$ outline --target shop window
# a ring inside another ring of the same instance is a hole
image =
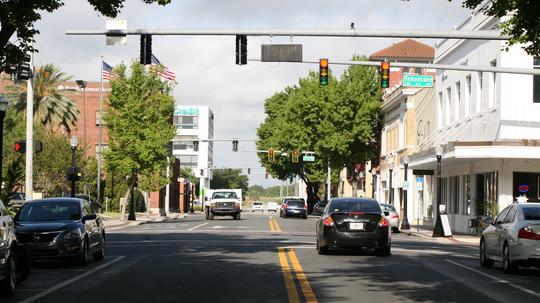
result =
[[[477,216],[486,216],[495,217],[498,212],[498,172],[488,172],[490,173],[477,174],[476,177],[477,184],[476,185],[476,191],[475,212]]]
[[[540,103],[540,75],[534,75],[533,78],[533,102],[536,103]],[[534,60],[534,69],[540,69],[540,57],[535,57]]]
[[[524,172],[513,172],[513,198],[515,202],[519,199],[529,202],[540,202],[540,191],[539,193],[540,185],[540,173]]]
[[[465,175],[462,177],[463,189],[463,200],[462,198],[463,203],[462,212],[460,212],[464,215],[470,215],[471,211],[470,209],[471,207],[471,176],[469,175]]]

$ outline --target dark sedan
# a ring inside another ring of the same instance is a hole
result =
[[[327,201],[319,201],[314,205],[313,210],[313,215],[316,215],[320,216],[323,212],[327,204]]]
[[[15,217],[17,238],[33,259],[64,258],[73,258],[81,265],[85,265],[91,253],[95,261],[104,259],[105,232],[102,220],[94,211],[88,201],[77,198],[49,198],[29,201],[23,205]]]
[[[364,198],[335,198],[331,200],[317,223],[316,230],[317,239],[316,246],[319,254],[324,254],[331,248],[362,249],[374,249],[377,254],[383,256],[388,256],[391,252],[391,232],[389,223],[376,200]]]
[[[280,217],[284,217],[285,218],[290,216],[294,216],[301,217],[304,219],[307,219],[307,206],[303,200],[301,199],[288,199],[281,205],[280,212]]]

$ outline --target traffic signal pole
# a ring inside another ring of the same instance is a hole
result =
[[[34,114],[33,106],[34,108],[33,99],[33,55],[30,55],[30,68],[32,71],[32,75],[28,78],[27,83],[26,118],[26,142],[30,142],[30,144],[26,144],[26,151],[25,158],[26,162],[25,171],[25,200],[28,201],[33,198],[33,148],[34,150],[33,141],[33,112]]]

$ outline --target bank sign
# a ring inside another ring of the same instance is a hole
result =
[[[406,87],[418,87],[422,88],[425,87],[433,87],[433,76],[429,75],[406,74],[403,74],[403,86]]]
[[[188,107],[177,107],[176,109],[175,107],[174,115],[177,116],[199,116],[199,110],[198,108]]]

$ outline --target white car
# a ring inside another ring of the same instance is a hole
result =
[[[264,212],[263,205],[263,203],[261,202],[254,202],[252,208],[252,212],[259,211]]]
[[[275,202],[268,202],[267,205],[267,211],[270,212],[270,211],[277,212],[279,208],[278,204]]]

